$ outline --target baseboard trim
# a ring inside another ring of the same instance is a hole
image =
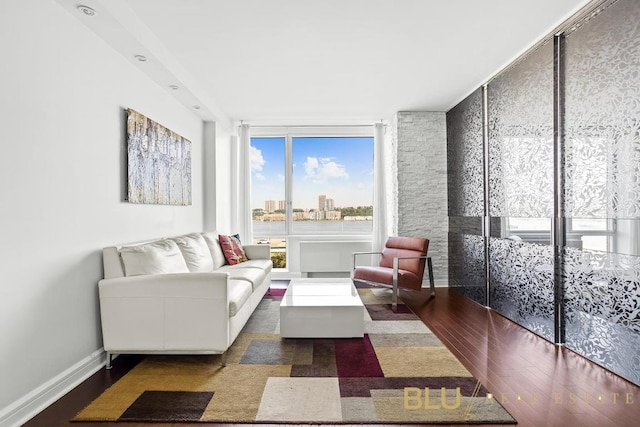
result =
[[[24,396],[0,411],[0,427],[16,427],[25,423],[102,368],[105,364],[106,359],[104,350],[100,349],[80,361],[45,383],[25,395]]]
[[[448,280],[440,279],[435,279],[434,282],[434,286],[439,288],[440,287],[449,287],[449,282]],[[428,279],[422,281],[422,288],[430,288],[430,285]]]
[[[437,279],[435,280],[434,281],[434,286],[437,287],[449,287],[449,281],[445,279]]]

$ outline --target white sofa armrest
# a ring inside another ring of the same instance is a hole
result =
[[[191,352],[195,351],[224,352],[230,344],[229,323],[229,288],[232,284],[228,274],[223,272],[187,273],[134,276],[100,280],[99,285],[99,293],[104,347],[107,352],[116,353],[159,352]]]
[[[270,245],[259,244],[251,244],[247,245],[243,245],[243,248],[248,259],[271,259],[271,253],[270,249],[271,249]]]

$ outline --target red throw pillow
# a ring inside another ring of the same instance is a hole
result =
[[[235,236],[219,235],[218,238],[220,244],[224,255],[229,265],[234,265],[248,260],[239,239]]]

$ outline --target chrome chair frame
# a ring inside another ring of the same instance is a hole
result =
[[[356,280],[376,286],[380,286],[390,288],[392,289],[392,310],[397,310],[398,288],[398,276],[399,262],[400,260],[421,259],[426,259],[431,295],[433,297],[435,297],[435,288],[431,256],[426,256],[412,257],[397,257],[393,258],[392,283],[391,285],[384,283],[368,281],[359,279],[354,279]],[[362,255],[382,255],[382,252],[353,252],[352,277],[352,281],[356,265],[356,257]],[[402,288],[410,291],[415,290],[410,288]]]

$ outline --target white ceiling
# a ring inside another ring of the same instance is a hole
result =
[[[201,106],[197,113],[207,120],[243,120],[254,123],[329,123],[366,122],[390,118],[397,110],[446,111],[586,4],[589,0],[56,0],[65,8],[189,107]],[[87,18],[77,10],[78,1],[97,10],[97,16]],[[144,54],[149,61],[142,63],[132,58],[136,54]],[[179,86],[179,90],[168,89],[171,84]]]

